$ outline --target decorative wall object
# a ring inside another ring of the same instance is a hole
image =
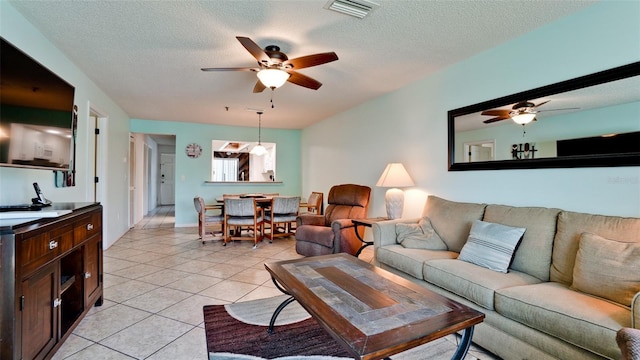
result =
[[[202,147],[199,145],[195,143],[190,143],[192,144],[187,145],[185,151],[187,156],[191,158],[198,158],[202,153]]]
[[[582,148],[590,151],[567,155],[561,149],[561,143],[580,138],[628,137],[640,131],[637,115],[640,104],[640,61],[629,64],[488,101],[448,111],[448,133],[449,143],[448,162],[450,171],[543,168],[640,166],[640,148],[621,150],[611,142],[606,142],[607,149],[602,149],[597,146]],[[487,139],[495,139],[496,144],[512,144],[517,146],[503,145],[497,148],[494,161],[464,162],[464,144],[473,143]],[[522,139],[522,126],[512,121],[495,121],[487,116],[496,116],[500,119],[508,119],[504,113],[508,111],[510,117],[514,106],[523,102],[535,104],[529,111],[535,114],[535,119],[527,124],[526,138]],[[514,144],[518,137],[526,143]],[[530,147],[529,152],[525,147],[527,143]],[[536,148],[531,148],[532,142]]]

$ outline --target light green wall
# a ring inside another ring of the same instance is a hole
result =
[[[302,136],[303,192],[315,190],[327,191],[333,183],[353,182],[373,187],[370,216],[384,216],[384,189],[374,187],[387,162],[402,162],[417,185],[405,190],[405,217],[420,216],[427,195],[432,194],[454,200],[521,205],[559,207],[567,210],[640,217],[640,167],[478,171],[447,172],[447,111],[634,62],[640,61],[640,1],[604,1],[477,55],[409,85],[304,129]]]
[[[273,142],[277,144],[276,173],[276,184],[205,184],[204,181],[210,179],[212,149],[211,140],[220,140],[257,141],[258,128],[227,126],[152,120],[131,119],[130,132],[141,133],[176,135],[175,190],[175,202],[176,226],[183,226],[197,224],[197,219],[193,203],[193,197],[197,195],[203,197],[206,202],[212,202],[215,198],[227,193],[251,193],[258,192],[279,193],[283,195],[299,195],[306,197],[301,191],[300,152],[300,130],[262,129],[261,140],[265,142]],[[184,150],[189,143],[197,143],[203,147],[203,155],[198,158],[190,158],[185,155]]]
[[[89,78],[6,1],[0,1],[0,35],[8,41],[39,62],[75,87],[74,103],[78,106],[78,137],[76,161],[77,166],[76,187],[55,188],[52,171],[0,167],[0,204],[10,204],[29,203],[34,194],[32,184],[37,181],[46,197],[55,202],[78,202],[93,201],[94,197],[93,169],[94,165],[93,123],[89,119],[90,108],[100,111],[108,120],[105,128],[101,128],[101,137],[108,147],[100,156],[108,173],[103,177],[102,194],[98,199],[104,207],[103,226],[103,244],[105,248],[109,246],[124,234],[128,229],[128,148],[129,116],[93,83]]]

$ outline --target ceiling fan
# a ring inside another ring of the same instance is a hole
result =
[[[263,91],[267,88],[275,89],[283,85],[287,81],[300,86],[315,90],[319,89],[323,85],[319,81],[297,72],[297,70],[319,65],[338,60],[338,56],[333,52],[320,53],[289,59],[285,53],[281,52],[279,47],[275,45],[270,45],[263,49],[248,37],[236,36],[238,40],[257,61],[259,67],[223,68],[202,68],[201,71],[250,71],[257,72],[258,79],[252,92],[259,93]]]
[[[553,111],[579,109],[577,108],[565,108],[559,109],[535,110],[539,107],[549,102],[549,100],[536,104],[529,101],[522,101],[515,104],[511,110],[505,109],[495,109],[483,111],[481,115],[495,116],[493,118],[483,121],[483,123],[487,124],[508,119],[512,119],[516,123],[523,125],[535,120],[536,114],[543,111]]]

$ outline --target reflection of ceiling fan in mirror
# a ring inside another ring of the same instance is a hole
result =
[[[521,125],[525,125],[532,121],[534,121],[537,113],[545,111],[550,111],[571,110],[576,108],[549,109],[545,110],[537,110],[537,108],[549,102],[549,100],[537,104],[527,101],[518,102],[513,106],[511,110],[505,109],[495,109],[483,111],[481,115],[495,116],[493,118],[483,121],[483,123],[487,124],[508,119],[511,119],[515,122]]]
[[[258,67],[228,68],[202,68],[201,71],[252,71],[257,73],[258,80],[253,89],[253,93],[259,93],[268,88],[274,89],[280,87],[287,81],[297,85],[316,90],[323,85],[319,81],[295,71],[297,70],[319,65],[338,60],[338,56],[333,52],[321,53],[299,57],[294,59],[289,59],[285,53],[281,52],[279,47],[274,45],[270,45],[263,49],[258,46],[254,41],[246,37],[237,36],[238,41],[245,47],[258,62]]]

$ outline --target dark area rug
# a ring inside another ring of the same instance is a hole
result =
[[[229,315],[225,309],[224,305],[211,305],[203,307],[207,349],[209,353],[229,353],[249,355],[270,359],[280,357],[296,355],[318,355],[344,357],[349,357],[348,353],[312,318],[291,324],[276,326],[273,334],[267,333],[267,326],[250,325],[237,320]]]

